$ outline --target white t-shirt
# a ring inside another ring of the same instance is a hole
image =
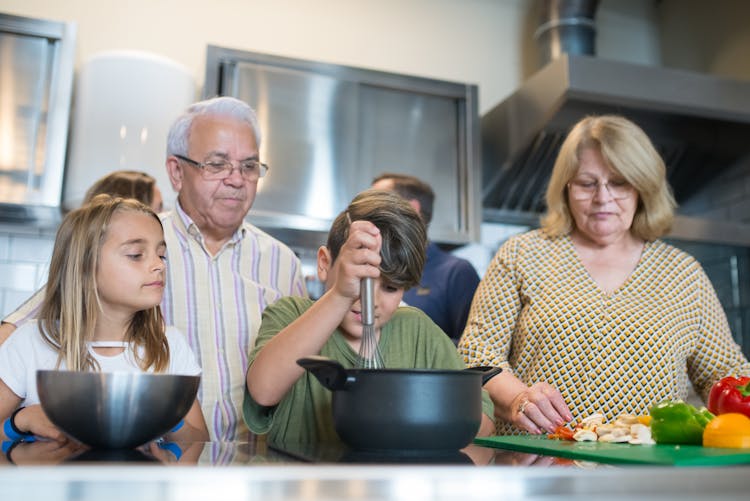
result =
[[[0,347],[0,378],[15,394],[23,399],[22,405],[27,406],[40,403],[36,385],[36,370],[55,370],[57,362],[57,354],[42,337],[37,321],[30,321],[17,329]],[[166,373],[181,375],[200,375],[201,369],[183,334],[173,327],[167,327],[166,334],[170,352],[170,359]],[[105,356],[97,353],[89,346],[89,351],[99,364],[102,372],[143,372],[134,360],[132,350],[128,349],[115,356]],[[65,370],[64,361],[59,368]]]

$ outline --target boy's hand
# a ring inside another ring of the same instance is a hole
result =
[[[360,295],[360,284],[362,279],[366,277],[376,278],[380,276],[379,266],[381,261],[380,250],[382,240],[379,229],[369,221],[358,220],[353,222],[350,226],[348,238],[342,247],[334,264],[336,276],[334,287],[340,295],[356,300]]]
[[[67,441],[67,437],[51,422],[42,409],[41,405],[37,404],[26,407],[19,412],[15,417],[14,422],[18,429],[25,432],[30,432],[37,436],[46,438],[63,443]]]

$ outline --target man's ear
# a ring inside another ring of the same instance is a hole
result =
[[[317,270],[318,278],[321,282],[325,283],[327,279],[332,263],[331,255],[329,250],[326,246],[322,246],[318,248],[317,257]]]
[[[175,192],[179,193],[181,189],[183,177],[182,167],[179,161],[176,157],[172,156],[168,156],[166,163],[166,169],[172,186]]]
[[[407,201],[412,208],[416,211],[418,215],[422,216],[421,210],[421,206],[420,202],[416,199],[409,199]]]

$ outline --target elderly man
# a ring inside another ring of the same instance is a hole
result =
[[[282,296],[306,294],[299,260],[289,248],[244,220],[255,198],[258,180],[269,168],[259,160],[260,133],[255,113],[245,102],[229,97],[220,97],[193,104],[171,127],[168,137],[166,166],[173,188],[179,193],[175,209],[161,215],[167,245],[168,275],[162,307],[166,323],[177,327],[185,334],[203,369],[199,396],[212,439],[216,441],[244,440],[249,434],[241,416],[247,357],[255,338],[263,309]],[[0,331],[0,342],[19,324],[34,316],[43,291],[5,318]]]

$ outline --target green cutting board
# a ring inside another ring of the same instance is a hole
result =
[[[712,466],[750,463],[750,449],[740,449],[712,448],[693,445],[636,445],[600,442],[579,442],[549,439],[545,436],[493,436],[474,439],[475,443],[483,446],[530,453],[607,463],[642,464],[649,464],[683,466]]]

